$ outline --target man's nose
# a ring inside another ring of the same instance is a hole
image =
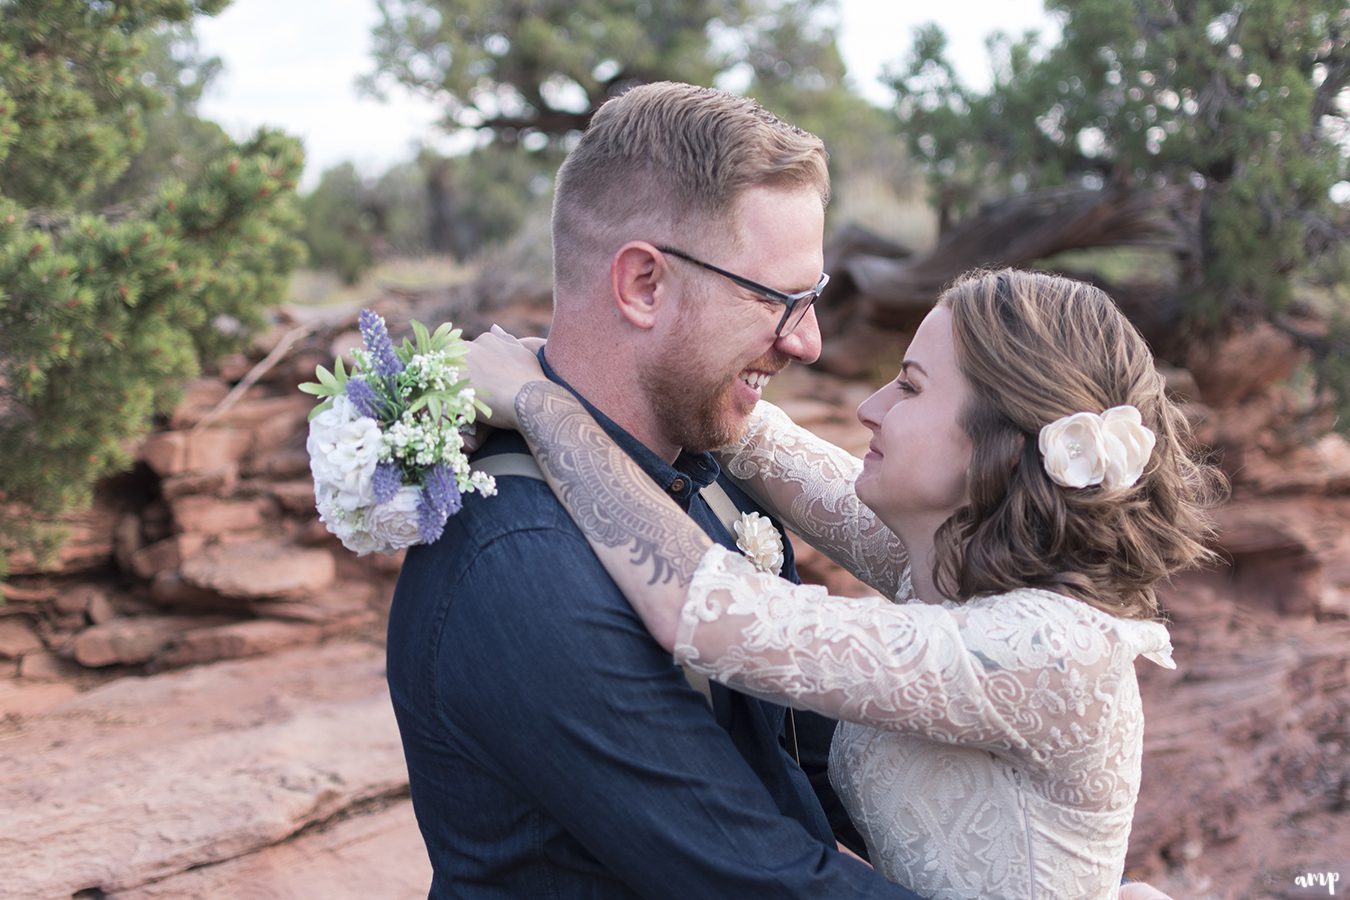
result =
[[[813,363],[820,357],[822,346],[822,339],[816,313],[816,308],[814,303],[796,327],[790,334],[779,337],[776,343],[780,351],[799,362],[807,364]]]

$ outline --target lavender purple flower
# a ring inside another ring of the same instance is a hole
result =
[[[380,416],[379,407],[380,403],[379,398],[374,389],[364,378],[356,377],[348,379],[346,383],[346,395],[360,415],[379,420]]]
[[[418,500],[418,531],[423,544],[432,544],[440,537],[447,519],[447,514],[437,508],[430,502],[425,488]]]
[[[397,494],[401,486],[401,476],[398,466],[393,463],[380,463],[376,467],[372,480],[372,491],[377,504],[383,504],[393,499]]]
[[[397,357],[383,318],[371,310],[363,309],[359,315],[358,324],[367,350],[371,355],[377,374],[390,379],[402,372],[404,367]]]
[[[454,476],[445,464],[437,464],[428,473],[425,480],[423,495],[433,508],[443,513],[447,517],[455,514],[462,508],[462,497]]]

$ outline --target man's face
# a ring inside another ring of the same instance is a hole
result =
[[[724,446],[740,436],[769,379],[793,361],[812,362],[820,356],[821,338],[814,308],[789,335],[775,336],[775,330],[783,316],[784,305],[763,298],[716,273],[686,261],[666,256],[682,283],[681,311],[669,338],[640,373],[663,435],[672,445],[695,451]],[[815,190],[756,188],[746,192],[737,205],[734,222],[739,241],[680,248],[706,262],[787,294],[811,289],[818,282],[823,266],[824,209]]]

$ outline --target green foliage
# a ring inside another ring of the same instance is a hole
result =
[[[320,267],[333,270],[348,284],[354,284],[373,263],[376,220],[367,206],[372,194],[353,165],[348,161],[322,172],[318,186],[302,199],[303,228],[302,237],[308,249],[311,262]]]
[[[364,81],[375,94],[394,83],[435,97],[447,106],[446,129],[481,131],[479,146],[469,154],[445,159],[426,152],[419,159],[426,195],[419,202],[430,224],[429,248],[464,259],[515,234],[531,211],[546,199],[552,175],[569,143],[603,101],[633,85],[662,79],[721,84],[752,97],[790,121],[827,138],[836,179],[859,173],[903,185],[912,175],[892,118],[849,90],[837,42],[836,0],[697,0],[678,4],[603,0],[510,0],[488,4],[477,0],[380,0],[381,20],[374,33],[376,71]],[[396,244],[393,214],[380,220],[388,223],[389,244]]]
[[[299,226],[292,195],[303,160],[298,141],[266,131],[237,146],[203,124],[210,139],[194,146],[223,148],[188,183],[149,172],[124,184],[128,189],[154,187],[149,195],[105,193],[143,149],[147,130],[167,107],[186,122],[191,107],[145,75],[143,52],[161,40],[163,24],[185,27],[195,13],[219,11],[222,0],[120,0],[0,0],[0,183],[0,454],[7,462],[0,474],[0,534],[10,546],[33,538],[28,516],[53,517],[87,502],[96,479],[126,467],[133,443],[147,432],[153,414],[169,409],[183,380],[197,373],[200,361],[237,346],[282,294],[286,274],[304,252],[290,234]],[[94,207],[95,196],[112,208]]]
[[[113,181],[98,185],[91,194],[80,199],[79,208],[98,212],[131,199],[152,196],[165,181],[173,179],[191,183],[200,177],[208,164],[228,152],[232,142],[218,124],[197,117],[197,102],[222,69],[219,58],[201,56],[190,23],[160,27],[142,37],[145,52],[139,67],[141,82],[155,89],[160,99],[157,107],[146,111],[144,119],[145,141],[139,152],[132,155],[125,170]]]
[[[960,83],[945,57],[945,37],[933,26],[919,31],[911,58],[892,75],[899,119],[916,155],[926,164],[947,218],[956,218],[984,200],[1020,191],[1064,184],[1186,189],[1197,212],[1178,211],[1192,230],[1194,251],[1182,260],[1180,289],[1193,325],[1204,328],[1275,315],[1292,301],[1294,285],[1329,266],[1327,257],[1350,236],[1343,211],[1329,198],[1332,186],[1350,177],[1350,63],[1347,59],[1350,13],[1342,0],[1189,0],[1051,0],[1046,7],[1063,22],[1062,40],[1046,48],[1033,33],[1017,39],[997,35],[990,44],[997,77],[988,92],[974,92]],[[1350,397],[1350,377],[1338,389]]]
[[[751,73],[760,87],[787,97],[786,85],[813,90],[839,82],[843,70],[835,46],[833,29],[823,26],[834,0],[688,0],[680,3],[616,0],[379,0],[381,20],[374,32],[376,71],[365,84],[376,93],[392,82],[447,102],[446,128],[484,128],[503,142],[523,141],[532,149],[562,144],[571,133],[581,130],[600,103],[631,85],[666,79],[709,85],[728,75]]]
[[[552,173],[560,159],[553,153],[528,152],[518,144],[477,149],[465,155],[447,158],[425,150],[413,161],[393,167],[376,180],[363,178],[349,162],[323,172],[319,184],[302,201],[305,222],[303,234],[312,263],[335,272],[351,285],[385,256],[447,253],[462,261],[515,234],[532,208],[546,201]]]

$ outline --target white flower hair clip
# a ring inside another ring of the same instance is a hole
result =
[[[1071,488],[1082,488],[1098,485],[1110,489],[1129,487],[1136,483],[1145,468],[1156,442],[1155,433],[1142,424],[1141,414],[1135,406],[1128,405],[1111,408],[1100,414],[1083,412],[1063,417],[1043,427],[1039,435],[1039,448],[1047,474],[1056,484]]]
[[[737,546],[759,571],[774,575],[780,574],[784,561],[784,547],[781,535],[768,518],[753,512],[743,512],[739,520],[733,523]]]

